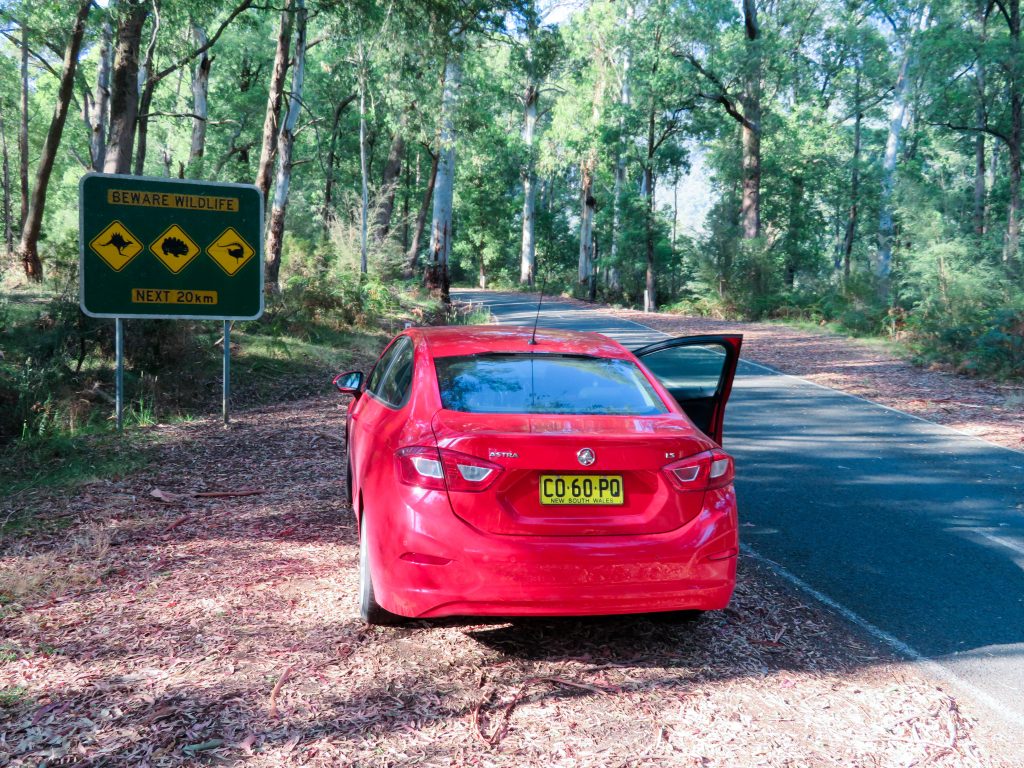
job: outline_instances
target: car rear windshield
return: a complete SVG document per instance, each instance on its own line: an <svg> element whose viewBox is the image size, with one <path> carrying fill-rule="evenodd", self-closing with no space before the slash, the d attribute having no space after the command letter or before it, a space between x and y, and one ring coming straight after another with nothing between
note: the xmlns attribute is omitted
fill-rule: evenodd
<svg viewBox="0 0 1024 768"><path fill-rule="evenodd" d="M576 414L651 415L664 413L668 410L636 364L627 360L568 355L512 353L446 357L434 359L443 407L449 410L474 413Z"/></svg>

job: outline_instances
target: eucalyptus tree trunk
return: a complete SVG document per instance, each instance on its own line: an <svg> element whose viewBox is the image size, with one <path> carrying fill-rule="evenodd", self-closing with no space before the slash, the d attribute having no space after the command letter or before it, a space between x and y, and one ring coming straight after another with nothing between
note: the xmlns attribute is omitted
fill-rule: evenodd
<svg viewBox="0 0 1024 768"><path fill-rule="evenodd" d="M894 216L892 200L900 139L907 113L910 82L908 72L910 61L910 47L908 42L906 51L902 57L892 104L889 111L889 125L882 166L882 186L879 213L879 223L878 244L875 262L875 272L879 299L886 299L889 295L891 263L894 235Z"/></svg>
<svg viewBox="0 0 1024 768"><path fill-rule="evenodd" d="M641 193L645 200L645 240L646 262L644 301L644 312L656 312L655 242L654 231L655 199L655 187L656 179L654 167L656 149L655 138L656 121L658 112L654 97L652 96L648 116L646 162L644 162Z"/></svg>
<svg viewBox="0 0 1024 768"><path fill-rule="evenodd" d="M207 51L200 55L194 71L192 80L193 114L189 163L192 167L190 177L202 177L202 163L204 154L208 116L208 104L209 78L212 58ZM192 24L192 37L198 49L204 47L208 43L206 32L200 25Z"/></svg>
<svg viewBox="0 0 1024 768"><path fill-rule="evenodd" d="M621 225L621 198L627 179L625 136L625 119L620 115L619 122L620 139L616 146L613 197L612 228L608 277L608 288L615 293L620 289L618 262L619 236ZM619 100L625 115L631 104L630 75L631 53L627 46L623 54L622 67L622 76ZM633 8L631 4L626 8L626 23L629 24L633 17Z"/></svg>
<svg viewBox="0 0 1024 768"><path fill-rule="evenodd" d="M159 2L152 2L153 20L145 57L139 69L137 77L138 81L139 101L136 120L137 140L135 152L134 171L135 175L143 175L147 153L148 141L149 114L156 86L160 78L154 75L155 59L156 48L161 24L160 7Z"/></svg>
<svg viewBox="0 0 1024 768"><path fill-rule="evenodd" d="M536 182L535 174L534 139L537 116L537 104L539 93L536 83L531 80L527 86L525 97L523 139L527 156L522 178L524 199L522 213L522 227L520 277L520 284L533 285L535 276L535 265L536 247L534 234L535 226Z"/></svg>
<svg viewBox="0 0 1024 768"><path fill-rule="evenodd" d="M109 16L105 17L101 27L99 58L95 89L93 95L86 91L83 102L83 115L89 135L90 158L92 170L102 171L105 163L106 147L106 128L109 115L111 62L113 30ZM116 5L112 2L108 10L112 10Z"/></svg>
<svg viewBox="0 0 1024 768"><path fill-rule="evenodd" d="M390 232L396 195L402 168L402 163L405 152L405 134L410 106L402 112L399 122L392 139L387 160L382 173L382 179L374 225L374 240L379 243L385 240Z"/></svg>
<svg viewBox="0 0 1024 768"><path fill-rule="evenodd" d="M973 217L975 234L980 237L986 234L986 146L985 133L979 130L975 138L975 174L973 196ZM977 107L976 111L982 122L984 119L984 107Z"/></svg>
<svg viewBox="0 0 1024 768"><path fill-rule="evenodd" d="M268 292L278 293L280 289L278 282L286 212L292 168L292 155L295 131L302 102L306 46L306 12L304 0L293 0L296 32L294 55L291 65L293 71L288 109L278 133L277 150L277 169L273 201L265 248L265 287Z"/></svg>
<svg viewBox="0 0 1024 768"><path fill-rule="evenodd" d="M139 104L138 76L139 72L139 56L143 26L148 14L148 5L140 0L125 0L118 5L123 15L118 25L116 53L111 80L110 119L104 170L109 173L130 174L135 131Z"/></svg>
<svg viewBox="0 0 1024 768"><path fill-rule="evenodd" d="M1010 159L1009 176L1010 188L1007 230L1003 259L1007 266L1016 266L1019 257L1020 239L1022 156L1022 145L1024 141L1024 84L1021 56L1021 25L1020 0L1006 0L1005 7L1010 38L1010 56L1005 68L1008 74L1011 112L1011 134L1007 143Z"/></svg>
<svg viewBox="0 0 1024 768"><path fill-rule="evenodd" d="M276 50L268 90L268 97L262 136L262 148L255 183L266 199L269 190L279 130L279 119L283 98L285 78L288 66L291 37L292 17L295 0L288 0L282 11L279 27Z"/></svg>
<svg viewBox="0 0 1024 768"><path fill-rule="evenodd" d="M458 52L454 51L449 54L445 70L441 109L441 126L438 153L439 158L433 197L433 212L430 244L425 277L426 286L433 292L439 292L442 300L446 305L449 301L449 272L448 267L451 248L456 136L454 118L461 81L461 63Z"/></svg>
<svg viewBox="0 0 1024 768"><path fill-rule="evenodd" d="M199 56L207 60L207 70L213 58L207 56L207 52L216 42L225 29L243 12L253 5L254 0L241 0L220 24L213 36L208 39L203 35L201 43L194 49L159 71L155 70L154 58L160 24L159 4L153 3L154 23L144 62L139 72L138 78L141 95L139 99L137 124L138 130L138 142L135 161L135 175L141 175L144 171L147 149L149 114L156 86L165 78L181 69ZM184 164L179 163L179 175L184 177ZM243 81L240 87L243 92L248 89L248 84Z"/></svg>
<svg viewBox="0 0 1024 768"><path fill-rule="evenodd" d="M854 100L855 104L854 141L851 169L850 196L850 205L843 243L842 267L844 282L848 282L850 277L852 256L856 233L859 208L860 165L862 138L862 122L863 116L861 104L861 64L858 60L855 78Z"/></svg>
<svg viewBox="0 0 1024 768"><path fill-rule="evenodd" d="M522 229L520 255L520 284L533 286L536 270L535 216L536 198L536 160L534 147L540 86L535 55L536 37L540 19L536 1L530 0L523 9L526 22L524 58L526 81L523 99L524 115L522 138L526 155L521 172L523 190Z"/></svg>
<svg viewBox="0 0 1024 768"><path fill-rule="evenodd" d="M975 138L975 174L973 200L974 207L973 216L975 234L980 238L986 234L986 134L984 130L986 126L985 94L986 90L986 71L984 62L980 58L975 63L975 89L976 93L975 124L977 131ZM978 3L976 11L976 21L981 31L981 42L985 42L987 38L987 16L984 3Z"/></svg>
<svg viewBox="0 0 1024 768"><path fill-rule="evenodd" d="M401 225L402 229L401 243L403 254L407 251L409 245L410 225L409 217L410 211L410 193L418 186L420 178L420 158L417 153L416 157L415 176L413 177L412 169L407 155L404 162L404 179L402 199Z"/></svg>
<svg viewBox="0 0 1024 768"><path fill-rule="evenodd" d="M37 248L45 204L48 185L61 139L71 100L76 68L87 19L93 0L81 0L65 50L62 70L54 112L39 158L34 186L18 249L27 277L35 281L42 280L42 267Z"/></svg>
<svg viewBox="0 0 1024 768"><path fill-rule="evenodd" d="M929 15L929 6L924 6L919 17L907 32L892 103L889 110L889 124L882 168L882 184L879 208L879 222L878 245L875 262L875 271L878 299L888 300L890 290L891 266L894 237L894 215L892 198L894 190L898 155L902 130L908 116L911 87L910 71L913 61L916 29L925 29ZM1013 205L1013 194L1011 189L1011 210Z"/></svg>
<svg viewBox="0 0 1024 768"><path fill-rule="evenodd" d="M581 165L581 202L580 225L580 246L578 262L578 282L587 296L592 295L592 288L595 277L594 252L594 216L596 208L593 185L597 162L597 147L591 147ZM591 117L591 128L596 130L600 124L602 103L605 85L605 72L602 70L595 84Z"/></svg>
<svg viewBox="0 0 1024 768"><path fill-rule="evenodd" d="M2 164L0 164L2 176L1 181L3 198L2 215L4 230L4 239L6 254L12 254L14 249L12 208L11 203L11 181L8 146L6 136L6 127L0 112L0 150L2 150Z"/></svg>
<svg viewBox="0 0 1024 768"><path fill-rule="evenodd" d="M325 236L334 217L333 204L333 190L335 179L335 170L337 154L337 144L341 117L344 111L357 97L358 93L351 93L336 104L333 115L325 174L324 201L322 218Z"/></svg>
<svg viewBox="0 0 1024 768"><path fill-rule="evenodd" d="M412 277L418 269L419 250L428 210L430 209L438 172L440 153L435 151L431 156L431 166L421 205L416 220L410 245L406 255L407 265L404 274L406 278Z"/></svg>
<svg viewBox="0 0 1024 768"><path fill-rule="evenodd" d="M369 175L366 142L367 138L365 109L366 81L366 69L365 54L362 42L359 43L359 67L358 82L359 104L359 148L361 191L360 242L360 272L365 275L368 271L368 237L369 197L368 190L369 186L368 175Z"/></svg>
<svg viewBox="0 0 1024 768"><path fill-rule="evenodd" d="M596 164L596 152L592 151L581 167L581 204L580 227L580 244L578 262L578 282L588 297L594 276L593 254L594 248L594 234L593 229L596 200L593 194L593 184L594 168Z"/></svg>
<svg viewBox="0 0 1024 768"><path fill-rule="evenodd" d="M741 209L742 230L744 239L753 239L760 236L760 198L761 164L760 148L761 116L761 69L760 32L756 11L755 0L743 0L744 23L746 42L746 69L742 101L744 119L741 124L743 185Z"/></svg>
<svg viewBox="0 0 1024 768"><path fill-rule="evenodd" d="M29 197L29 152L28 129L29 118L28 113L29 106L28 97L28 28L23 18L21 25L20 96L19 149L19 177L21 197L20 222L23 231L28 213ZM27 13L27 9L22 9L23 13Z"/></svg>

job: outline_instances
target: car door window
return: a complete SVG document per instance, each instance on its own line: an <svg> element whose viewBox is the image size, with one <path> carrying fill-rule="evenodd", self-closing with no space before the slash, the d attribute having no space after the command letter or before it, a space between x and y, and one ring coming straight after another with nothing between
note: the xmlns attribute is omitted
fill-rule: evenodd
<svg viewBox="0 0 1024 768"><path fill-rule="evenodd" d="M673 347L646 355L642 358L644 363L658 378L677 400L682 399L686 400L710 397L717 391L725 366L726 356L722 346L713 344L702 344L688 347Z"/></svg>
<svg viewBox="0 0 1024 768"><path fill-rule="evenodd" d="M381 357L371 372L365 389L369 393L379 397L379 394L383 379L395 357L400 351L403 339L399 339L390 346Z"/></svg>
<svg viewBox="0 0 1024 768"><path fill-rule="evenodd" d="M653 344L635 351L645 366L656 376L698 428L721 443L724 412L735 373L742 337L736 335L679 338Z"/></svg>
<svg viewBox="0 0 1024 768"><path fill-rule="evenodd" d="M378 389L374 394L385 403L396 408L402 407L407 400L411 389L414 355L413 344L407 337L396 342L394 355L392 355L387 369L382 376Z"/></svg>

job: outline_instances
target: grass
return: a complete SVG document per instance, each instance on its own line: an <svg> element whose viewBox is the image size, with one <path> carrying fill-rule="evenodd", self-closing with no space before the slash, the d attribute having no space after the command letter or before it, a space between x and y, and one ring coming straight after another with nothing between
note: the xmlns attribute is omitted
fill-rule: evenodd
<svg viewBox="0 0 1024 768"><path fill-rule="evenodd" d="M157 440L154 433L140 430L127 430L124 435L108 432L89 431L74 435L58 434L40 438L15 441L0 452L0 461L6 469L0 480L0 497L11 502L11 507L0 503L0 538L24 535L38 529L39 525L31 501L32 491L40 487L70 490L98 479L124 476L146 465ZM67 522L62 518L48 524L59 527Z"/></svg>
<svg viewBox="0 0 1024 768"><path fill-rule="evenodd" d="M112 322L81 319L73 300L45 290L17 288L0 294L0 410L6 411L6 419L0 418L0 467L0 537L19 537L40 527L32 502L34 488L60 488L67 492L92 481L127 475L146 465L160 439L154 425L191 420L218 412L221 406L222 344L220 323L127 322L128 354L125 376L125 432L121 435L114 433ZM232 410L326 392L332 375L344 369L364 366L382 347L390 334L374 328L350 328L330 319L270 312L263 320L235 324L232 335ZM156 353L138 345L144 334L157 334ZM77 341L75 323L87 323L87 335ZM383 321L400 329L401 317ZM63 523L50 517L47 527L59 527Z"/></svg>
<svg viewBox="0 0 1024 768"><path fill-rule="evenodd" d="M0 505L0 535L18 535L35 526L29 501L35 487L74 488L94 480L128 474L145 465L158 436L150 427L215 414L221 407L222 329L218 322L127 321L126 348L124 436L113 433L113 395L112 322L84 319L72 297L61 298L52 290L18 287L0 293L0 408L8 411L6 422L0 417L0 496L21 498L22 508L6 513ZM301 291L271 301L263 319L233 324L231 371L232 410L313 395L327 390L332 376L340 371L366 367L388 340L407 323L487 324L491 319L488 311L471 307L446 312L440 302L417 286L405 285L378 300L372 327L354 327L342 321L355 306L306 305Z"/></svg>
<svg viewBox="0 0 1024 768"><path fill-rule="evenodd" d="M853 338L880 349L886 350L905 357L911 354L909 349L899 341L887 336L857 330L846 326L836 321L828 321L823 323L797 317L778 319L766 319L762 321L766 324L789 327L804 331L821 333L825 332L849 338Z"/></svg>
<svg viewBox="0 0 1024 768"><path fill-rule="evenodd" d="M27 697L27 687L18 685L20 686L13 686L0 688L0 708L13 708L19 706Z"/></svg>

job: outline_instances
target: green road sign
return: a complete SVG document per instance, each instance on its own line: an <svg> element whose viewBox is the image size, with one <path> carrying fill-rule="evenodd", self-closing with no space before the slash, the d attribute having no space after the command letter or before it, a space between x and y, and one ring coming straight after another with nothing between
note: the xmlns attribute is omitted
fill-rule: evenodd
<svg viewBox="0 0 1024 768"><path fill-rule="evenodd" d="M87 315L98 317L233 320L255 319L263 313L263 199L257 187L250 185L89 173L80 181L80 306Z"/></svg>

